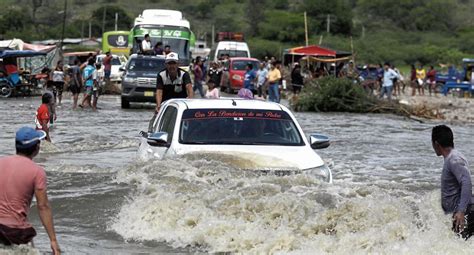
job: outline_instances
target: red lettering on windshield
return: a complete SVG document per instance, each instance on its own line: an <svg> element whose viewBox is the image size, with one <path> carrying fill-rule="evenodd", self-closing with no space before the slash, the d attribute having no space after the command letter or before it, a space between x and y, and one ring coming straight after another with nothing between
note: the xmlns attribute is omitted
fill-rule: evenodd
<svg viewBox="0 0 474 255"><path fill-rule="evenodd" d="M276 118L280 119L282 116L279 114L275 112L266 112L265 115L265 117L270 118Z"/></svg>
<svg viewBox="0 0 474 255"><path fill-rule="evenodd" d="M198 111L198 112L195 113L194 117L197 118L205 118L206 116L206 115Z"/></svg>

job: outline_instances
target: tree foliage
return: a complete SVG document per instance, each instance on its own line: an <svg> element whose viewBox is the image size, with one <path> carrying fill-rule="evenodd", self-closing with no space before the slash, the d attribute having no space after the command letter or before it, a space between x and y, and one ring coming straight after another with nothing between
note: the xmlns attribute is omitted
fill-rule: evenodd
<svg viewBox="0 0 474 255"><path fill-rule="evenodd" d="M359 0L357 4L360 12L360 17L369 23L381 20L387 20L399 27L405 30L413 31L446 30L453 28L453 20L455 15L456 5L456 0L408 0L398 1L376 0Z"/></svg>
<svg viewBox="0 0 474 255"><path fill-rule="evenodd" d="M95 10L92 14L92 19L97 27L98 25L102 26L103 21L105 20L105 30L100 32L105 32L114 29L115 25L115 14L118 13L118 30L130 30L132 23L132 19L130 18L125 10L117 6L113 5L106 5ZM104 10L105 12L105 18L104 15Z"/></svg>

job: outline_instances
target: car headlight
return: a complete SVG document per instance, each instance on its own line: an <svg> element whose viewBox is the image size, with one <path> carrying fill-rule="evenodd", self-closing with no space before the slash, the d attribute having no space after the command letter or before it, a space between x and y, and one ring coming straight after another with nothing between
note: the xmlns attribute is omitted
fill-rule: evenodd
<svg viewBox="0 0 474 255"><path fill-rule="evenodd" d="M136 80L136 78L126 77L124 77L123 81L127 83L134 83Z"/></svg>
<svg viewBox="0 0 474 255"><path fill-rule="evenodd" d="M321 166L313 168L311 168L303 170L303 173L313 177L319 178L326 182L331 183L332 183L332 175L331 171L327 165L321 165Z"/></svg>

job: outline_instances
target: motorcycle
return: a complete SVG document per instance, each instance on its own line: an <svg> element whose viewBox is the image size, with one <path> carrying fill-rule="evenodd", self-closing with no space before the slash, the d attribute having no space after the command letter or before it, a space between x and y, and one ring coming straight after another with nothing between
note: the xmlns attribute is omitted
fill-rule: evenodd
<svg viewBox="0 0 474 255"><path fill-rule="evenodd" d="M38 87L39 83L36 75L32 75L29 71L22 70L18 71L17 68L17 58L31 57L43 55L46 55L46 53L33 51L29 50L7 50L0 52L0 59L3 59L4 70L0 71L0 97L9 97L15 95L25 96L29 96L33 93L34 89Z"/></svg>

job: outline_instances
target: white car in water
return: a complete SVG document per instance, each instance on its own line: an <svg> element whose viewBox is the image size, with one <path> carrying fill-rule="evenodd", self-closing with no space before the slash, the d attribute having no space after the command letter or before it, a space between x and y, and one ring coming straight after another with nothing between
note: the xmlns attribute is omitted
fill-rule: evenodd
<svg viewBox="0 0 474 255"><path fill-rule="evenodd" d="M193 154L209 157L228 162L243 170L255 171L280 174L307 173L321 177L324 181L332 182L331 170L326 166L321 158L313 149L320 149L328 147L330 143L328 137L318 134L312 134L307 138L290 110L280 104L261 101L229 98L225 99L174 99L166 101L162 106L159 112L150 122L148 132L140 131L141 138L138 155L142 159L163 158Z"/></svg>

